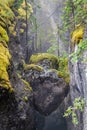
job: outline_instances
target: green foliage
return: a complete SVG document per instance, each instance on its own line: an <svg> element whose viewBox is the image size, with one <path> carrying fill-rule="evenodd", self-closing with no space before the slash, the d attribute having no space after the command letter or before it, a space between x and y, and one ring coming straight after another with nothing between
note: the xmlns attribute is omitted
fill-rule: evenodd
<svg viewBox="0 0 87 130"><path fill-rule="evenodd" d="M87 0L67 0L66 3L64 10L64 16L63 17L65 29L73 27L77 24L81 23L85 23L86 25L87 21Z"/></svg>
<svg viewBox="0 0 87 130"><path fill-rule="evenodd" d="M83 112L84 108L85 102L84 98L78 97L80 98L75 98L74 103L73 101L73 106L69 106L67 110L65 111L64 116L64 117L68 117L71 116L72 118L72 122L75 126L78 125L79 122L78 121L77 114L76 114L79 110L79 112Z"/></svg>
<svg viewBox="0 0 87 130"><path fill-rule="evenodd" d="M79 43L77 51L71 54L70 57L72 62L77 62L78 59L81 58L84 51L87 50L87 39L84 39L83 41Z"/></svg>
<svg viewBox="0 0 87 130"><path fill-rule="evenodd" d="M59 62L58 75L59 77L64 79L64 80L68 85L70 81L70 76L68 66L68 58L66 57L61 57L59 58Z"/></svg>
<svg viewBox="0 0 87 130"><path fill-rule="evenodd" d="M47 51L49 53L55 53L53 52L58 51L58 45L53 44Z"/></svg>
<svg viewBox="0 0 87 130"><path fill-rule="evenodd" d="M25 0L15 0L15 1L14 5L13 5L15 9L18 9L23 2Z"/></svg>

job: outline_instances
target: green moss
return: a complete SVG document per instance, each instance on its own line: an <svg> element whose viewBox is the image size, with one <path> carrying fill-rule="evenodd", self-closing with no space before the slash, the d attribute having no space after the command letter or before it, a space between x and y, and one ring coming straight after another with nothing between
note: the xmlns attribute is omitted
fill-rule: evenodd
<svg viewBox="0 0 87 130"><path fill-rule="evenodd" d="M22 78L21 73L20 75L17 71L16 75L17 73L18 78L22 79L20 80L27 86L23 89L26 91L32 91L32 87L30 86L29 82L28 82Z"/></svg>
<svg viewBox="0 0 87 130"><path fill-rule="evenodd" d="M0 27L0 42L4 41L7 42L9 41L9 38L5 29L1 26Z"/></svg>
<svg viewBox="0 0 87 130"><path fill-rule="evenodd" d="M20 18L25 20L26 18L26 12L25 7L26 9L26 4L24 0L18 10L19 15L18 18L19 20ZM28 15L28 20L30 16L33 12L32 5L28 3L27 5L28 9L27 7Z"/></svg>
<svg viewBox="0 0 87 130"><path fill-rule="evenodd" d="M16 72L16 73L19 79L20 77L20 80L22 76L21 76L19 72Z"/></svg>
<svg viewBox="0 0 87 130"><path fill-rule="evenodd" d="M24 33L24 29L20 29L20 33Z"/></svg>
<svg viewBox="0 0 87 130"><path fill-rule="evenodd" d="M9 25L9 23L12 19L13 21L14 15L14 14L11 8L10 7L10 3L9 5L8 0L4 0L4 4L3 5L3 0L0 0L0 19L7 25ZM12 4L14 3L13 1ZM11 1L12 1L13 0L11 0Z"/></svg>
<svg viewBox="0 0 87 130"><path fill-rule="evenodd" d="M70 77L68 72L62 71L58 71L58 75L61 79L62 77L66 83L69 83L70 81Z"/></svg>
<svg viewBox="0 0 87 130"><path fill-rule="evenodd" d="M84 27L79 24L78 26L77 24L77 28L73 31L71 38L71 41L74 45L76 42L76 44L82 41L84 34Z"/></svg>
<svg viewBox="0 0 87 130"><path fill-rule="evenodd" d="M27 63L24 68L24 70L31 70L31 69L39 71L43 71L43 67L39 66L40 65L31 64L27 65Z"/></svg>
<svg viewBox="0 0 87 130"><path fill-rule="evenodd" d="M58 74L58 70L54 69L49 69L50 72L54 72L54 73Z"/></svg>
<svg viewBox="0 0 87 130"><path fill-rule="evenodd" d="M22 23L22 27L25 28L26 28L26 23Z"/></svg>
<svg viewBox="0 0 87 130"><path fill-rule="evenodd" d="M28 101L28 97L26 96L24 96L23 99L26 103Z"/></svg>
<svg viewBox="0 0 87 130"><path fill-rule="evenodd" d="M58 57L52 54L46 53L38 53L33 55L32 55L30 59L30 63L37 63L45 59L47 59L51 62L52 62L51 68L52 67L53 69L56 64L58 65Z"/></svg>
<svg viewBox="0 0 87 130"><path fill-rule="evenodd" d="M7 70L7 69L10 64L11 55L10 54L8 48L3 45L4 44L0 43L0 87L10 91L10 93L13 89L10 82L9 77Z"/></svg>
<svg viewBox="0 0 87 130"><path fill-rule="evenodd" d="M6 24L2 21L0 21L0 24L2 27L6 27Z"/></svg>
<svg viewBox="0 0 87 130"><path fill-rule="evenodd" d="M68 67L68 58L61 58L60 57L59 62L58 75L59 77L64 79L66 83L69 83L70 81L70 77Z"/></svg>
<svg viewBox="0 0 87 130"><path fill-rule="evenodd" d="M32 91L32 87L30 85L26 80L22 79L21 78L22 82L26 85L26 88L23 88L27 91L28 90Z"/></svg>

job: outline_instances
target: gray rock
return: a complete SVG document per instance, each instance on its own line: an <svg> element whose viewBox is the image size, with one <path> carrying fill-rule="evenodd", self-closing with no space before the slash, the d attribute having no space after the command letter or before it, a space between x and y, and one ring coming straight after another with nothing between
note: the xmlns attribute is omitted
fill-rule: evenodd
<svg viewBox="0 0 87 130"><path fill-rule="evenodd" d="M45 115L49 115L51 113L55 110L57 109L57 108L61 103L64 99L67 94L67 93L69 89L69 88L62 78L54 79L55 78L46 77L42 78L42 77L37 78L39 79L34 79L32 83L31 81L31 85L33 89L34 97L34 103L36 110L37 110L41 113Z"/></svg>
<svg viewBox="0 0 87 130"><path fill-rule="evenodd" d="M33 103L32 92L30 90L26 91L25 92L25 87L27 87L22 81L22 80L15 75L12 75L12 80L11 78L12 85L14 88L14 92L12 94L8 94L8 97L7 95L5 99L5 97L1 99L0 104L0 130L35 130L34 119L34 112L33 105L32 101ZM27 97L27 100L25 100L26 98L24 97Z"/></svg>

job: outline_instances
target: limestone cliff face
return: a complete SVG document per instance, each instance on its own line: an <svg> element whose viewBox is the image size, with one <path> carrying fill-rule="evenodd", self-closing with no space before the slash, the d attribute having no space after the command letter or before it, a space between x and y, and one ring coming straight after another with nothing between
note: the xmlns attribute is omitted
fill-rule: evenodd
<svg viewBox="0 0 87 130"><path fill-rule="evenodd" d="M86 108L87 104L86 106L87 102L87 98L86 94L87 90L86 87L87 89L86 85L87 87L87 72L86 74L87 67L87 63L82 61L86 59L87 51L83 51L82 53L82 57L78 59L78 57L76 62L71 62L69 63L70 69L70 78L71 76L70 80L71 78L70 87L70 97L71 105L72 103L74 100L74 99L79 97L84 98L86 103L85 105L84 108L84 112L80 113L82 112L78 112L77 114L79 123L76 128L72 125L73 124L68 122L68 125L69 129L72 128L72 130L83 130L81 129L86 130L87 128L87 124L86 126L87 122L86 124L87 120L87 116L86 118L85 114L87 110L87 106ZM78 47L77 44L75 44L74 52L78 51ZM84 35L86 35L87 31L86 29L84 33ZM87 38L85 36L83 37ZM73 42L76 43L75 41Z"/></svg>

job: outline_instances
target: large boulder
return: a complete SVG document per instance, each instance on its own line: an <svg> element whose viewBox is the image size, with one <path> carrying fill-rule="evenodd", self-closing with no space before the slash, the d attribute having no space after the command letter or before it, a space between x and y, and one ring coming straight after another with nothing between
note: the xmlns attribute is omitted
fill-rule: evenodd
<svg viewBox="0 0 87 130"><path fill-rule="evenodd" d="M69 89L69 85L65 80L65 79L61 77L63 76L59 76L59 72L62 72L57 70L59 67L60 69L59 64L59 59L55 56L51 54L44 53L32 55L29 62L33 64L24 65L24 70L22 76L22 78L26 80L32 87L33 91L34 103L35 109L39 111L41 113L45 115L49 115L51 113L55 110L57 109L57 108L62 102L67 94ZM65 65L63 65L64 67L64 72L65 70ZM63 68L62 69L63 71ZM64 73L63 74L64 76Z"/></svg>
<svg viewBox="0 0 87 130"><path fill-rule="evenodd" d="M33 80L33 82L31 82L31 85L33 89L34 99L34 103L36 110L37 110L41 113L45 115L49 115L51 113L55 110L57 109L57 108L61 103L64 99L67 94L69 88L62 78L58 78L56 79L49 76L46 77L45 75L44 77L40 77L36 79Z"/></svg>
<svg viewBox="0 0 87 130"><path fill-rule="evenodd" d="M58 69L58 57L52 54L46 53L39 53L32 55L30 58L30 63L36 64L41 66L46 69L53 69L51 68L56 69Z"/></svg>

